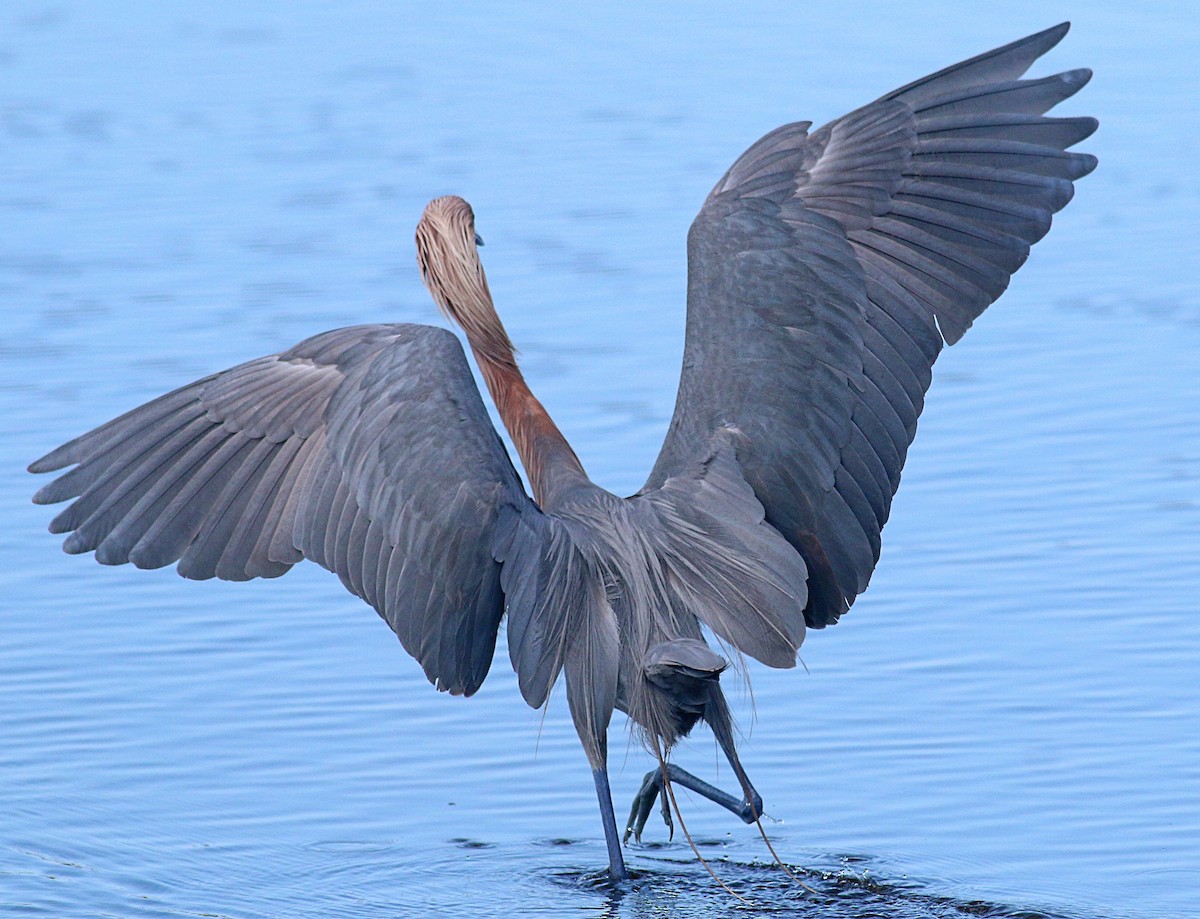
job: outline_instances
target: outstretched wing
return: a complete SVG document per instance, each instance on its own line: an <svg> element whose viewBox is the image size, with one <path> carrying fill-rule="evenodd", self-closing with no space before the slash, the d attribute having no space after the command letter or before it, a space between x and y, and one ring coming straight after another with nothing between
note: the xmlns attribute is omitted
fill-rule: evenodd
<svg viewBox="0 0 1200 919"><path fill-rule="evenodd" d="M513 520L536 513L488 416L458 340L448 331L416 324L353 326L315 336L287 351L248 362L165 395L70 442L31 465L31 472L45 472L78 465L37 492L38 504L77 499L50 524L52 533L72 532L63 547L70 553L94 551L99 562L156 568L178 561L181 576L238 580L280 576L305 557L338 574L347 588L378 610L439 689L470 695L481 685L491 663L504 601L494 547L500 515Z"/></svg>
<svg viewBox="0 0 1200 919"><path fill-rule="evenodd" d="M724 425L739 430L738 461L769 522L802 554L809 572L806 623L819 628L835 621L864 589L879 555L881 534L942 342L953 344L1000 293L1073 193L1072 181L1094 169L1094 157L1064 151L1096 130L1095 119L1041 117L1088 82L1089 71L1077 70L1037 80L1019 80L1029 65L1064 37L1065 23L921 79L809 134L809 122L782 126L750 147L714 188L690 230L687 328L683 369L675 410L664 446L642 494L660 488L705 453L713 431Z"/></svg>

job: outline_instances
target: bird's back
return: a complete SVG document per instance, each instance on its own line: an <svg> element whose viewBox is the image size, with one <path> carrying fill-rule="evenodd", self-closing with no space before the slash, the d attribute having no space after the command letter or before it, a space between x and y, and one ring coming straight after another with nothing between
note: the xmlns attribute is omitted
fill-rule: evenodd
<svg viewBox="0 0 1200 919"><path fill-rule="evenodd" d="M615 707L627 713L650 738L661 738L667 748L690 729L727 661L704 643L702 623L728 646L775 667L791 667L803 638L807 572L803 560L767 521L737 461L738 431L723 428L713 435L709 454L652 493L622 499L590 483L581 483L546 507L545 525L556 533L540 541L551 548L536 576L523 578L524 583L537 583L542 597L560 596L563 602L543 604L530 618L510 612L509 643L518 672L535 668L527 653L550 653L544 636L561 635L561 662L567 673L567 691L580 733L598 737ZM570 597L590 597L583 608Z"/></svg>

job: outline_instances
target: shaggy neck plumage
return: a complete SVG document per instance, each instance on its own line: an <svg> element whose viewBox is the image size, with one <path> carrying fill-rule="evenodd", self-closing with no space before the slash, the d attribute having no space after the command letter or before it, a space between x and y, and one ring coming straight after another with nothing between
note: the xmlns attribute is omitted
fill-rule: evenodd
<svg viewBox="0 0 1200 919"><path fill-rule="evenodd" d="M463 329L493 400L522 460L536 501L545 508L560 487L586 475L577 457L539 400L531 392L516 363L515 350L495 310L476 245L473 214L467 202L452 196L431 201L416 230L418 260L424 281L442 312Z"/></svg>

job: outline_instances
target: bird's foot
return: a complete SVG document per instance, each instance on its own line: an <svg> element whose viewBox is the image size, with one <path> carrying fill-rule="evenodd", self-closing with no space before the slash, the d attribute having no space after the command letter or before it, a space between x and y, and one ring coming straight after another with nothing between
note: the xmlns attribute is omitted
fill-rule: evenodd
<svg viewBox="0 0 1200 919"><path fill-rule="evenodd" d="M763 814L763 802L761 797L753 788L743 773L738 773L749 795L739 798L718 789L672 763L668 763L665 768L667 776L671 782L696 792L728 810L748 825L754 823ZM671 817L668 795L664 787L664 775L661 769L647 773L633 803L622 842L627 843L632 834L638 843L656 798L661 795L661 806L663 818L673 837L673 821Z"/></svg>
<svg viewBox="0 0 1200 919"><path fill-rule="evenodd" d="M627 844L631 835L640 844L643 830L656 799L661 798L661 814L669 832L669 840L673 838L674 825L670 810L670 802L663 786L663 778L661 770L652 770L646 774L641 787L634 798L622 843Z"/></svg>
<svg viewBox="0 0 1200 919"><path fill-rule="evenodd" d="M750 800L743 800L742 806L735 813L745 824L753 824L763 813L763 801L761 795L752 789Z"/></svg>

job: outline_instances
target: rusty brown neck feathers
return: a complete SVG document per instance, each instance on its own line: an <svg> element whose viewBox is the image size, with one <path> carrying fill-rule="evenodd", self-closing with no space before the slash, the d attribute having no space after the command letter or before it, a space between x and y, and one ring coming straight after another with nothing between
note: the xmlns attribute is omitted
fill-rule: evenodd
<svg viewBox="0 0 1200 919"><path fill-rule="evenodd" d="M556 482L584 475L583 469L570 445L526 383L516 363L515 350L495 310L479 256L472 209L464 199L449 195L431 201L416 229L418 260L424 282L442 313L463 329L496 407L520 455L537 502L543 506L552 498Z"/></svg>

